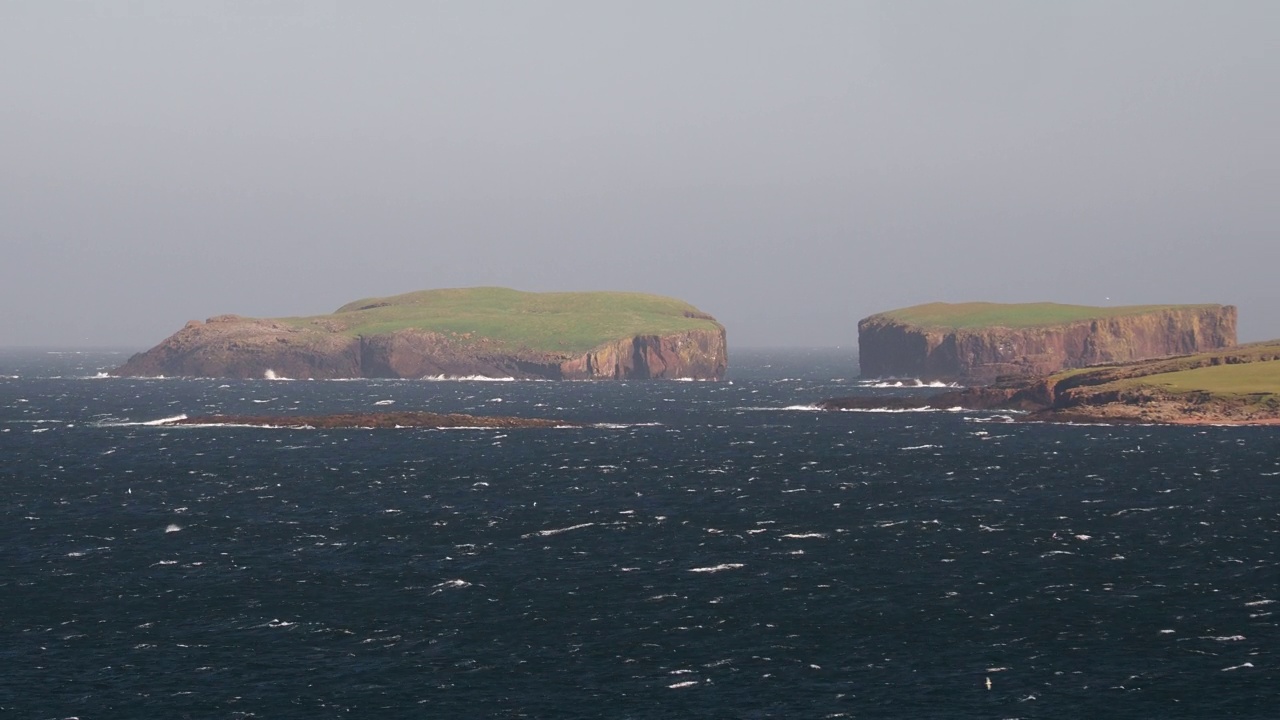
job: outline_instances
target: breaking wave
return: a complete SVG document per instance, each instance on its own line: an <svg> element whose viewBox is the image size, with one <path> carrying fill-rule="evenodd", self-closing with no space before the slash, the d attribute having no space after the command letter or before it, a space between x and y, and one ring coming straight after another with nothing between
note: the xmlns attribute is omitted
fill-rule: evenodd
<svg viewBox="0 0 1280 720"><path fill-rule="evenodd" d="M449 381L466 381L489 382L511 382L517 379L513 377L493 377L481 375L457 376L442 375L426 376L422 377L421 380L442 382Z"/></svg>

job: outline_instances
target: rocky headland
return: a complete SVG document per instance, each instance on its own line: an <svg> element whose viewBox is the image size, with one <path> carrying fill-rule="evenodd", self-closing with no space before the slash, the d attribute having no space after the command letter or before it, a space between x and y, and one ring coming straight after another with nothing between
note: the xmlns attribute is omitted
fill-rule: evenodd
<svg viewBox="0 0 1280 720"><path fill-rule="evenodd" d="M554 380L680 378L722 380L727 368L726 333L714 318L679 300L635 293L525 293L498 287L426 291L351 302L332 314L308 317L264 319L227 314L192 322L150 350L134 355L112 375L242 378L276 377L306 379L371 378L451 378L484 377Z"/></svg>
<svg viewBox="0 0 1280 720"><path fill-rule="evenodd" d="M933 303L872 315L859 322L859 360L862 377L904 377L975 384L990 383L1002 377L1039 377L1067 369L1194 353L1235 346L1237 308L1227 305L1186 305L1099 307L1054 304Z"/></svg>
<svg viewBox="0 0 1280 720"><path fill-rule="evenodd" d="M943 409L1000 410L1019 411L1018 418L1026 421L1115 423L1186 424L1280 424L1280 339L1190 355L1060 372L1034 378L1006 379L990 385L951 390L931 395L886 397L857 396L824 400L818 406L828 410L907 409Z"/></svg>

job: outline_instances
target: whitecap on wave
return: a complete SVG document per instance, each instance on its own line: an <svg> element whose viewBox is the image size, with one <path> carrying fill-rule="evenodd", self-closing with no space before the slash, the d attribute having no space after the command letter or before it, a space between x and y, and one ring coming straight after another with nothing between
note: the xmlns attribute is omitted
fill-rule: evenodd
<svg viewBox="0 0 1280 720"><path fill-rule="evenodd" d="M959 388L963 386L958 383L952 382L933 381L927 382L912 378L903 379L891 378L886 379L876 378L877 379L861 380L857 383L862 387L873 388Z"/></svg>
<svg viewBox="0 0 1280 720"><path fill-rule="evenodd" d="M441 382L450 381L469 381L492 382L510 382L515 381L515 377L492 377L480 375L458 376L449 376L441 374L442 375L425 376L420 379L427 381L437 381Z"/></svg>
<svg viewBox="0 0 1280 720"><path fill-rule="evenodd" d="M525 539L537 536L549 536L593 526L597 523L591 522L574 525L562 528L542 530L522 535Z"/></svg>
<svg viewBox="0 0 1280 720"><path fill-rule="evenodd" d="M915 408L840 408L838 412L871 413L908 413L963 412L967 410L959 406L948 408L935 408L931 407Z"/></svg>
<svg viewBox="0 0 1280 720"><path fill-rule="evenodd" d="M745 566L743 563L726 563L718 565L694 568L691 568L687 571L698 573L714 573L729 570L739 569Z"/></svg>
<svg viewBox="0 0 1280 720"><path fill-rule="evenodd" d="M187 419L188 416L184 414L168 417L155 420L134 422L104 421L95 424L104 427L121 427L144 426L161 426Z"/></svg>

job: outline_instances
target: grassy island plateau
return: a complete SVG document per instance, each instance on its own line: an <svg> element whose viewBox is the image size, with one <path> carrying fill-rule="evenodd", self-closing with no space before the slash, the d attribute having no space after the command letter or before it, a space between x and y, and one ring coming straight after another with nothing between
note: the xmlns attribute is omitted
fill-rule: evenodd
<svg viewBox="0 0 1280 720"><path fill-rule="evenodd" d="M728 365L724 329L714 318L682 300L648 294L620 292L529 293L504 288L486 287L422 291L353 301L328 315L264 319L221 314L204 322L194 321L151 350L136 355L113 373L128 376L157 376L337 378L374 377L410 378L491 377L554 379L722 378Z"/></svg>
<svg viewBox="0 0 1280 720"><path fill-rule="evenodd" d="M1002 377L1037 377L1067 369L1207 351L1228 347L1236 344L1236 308L1228 305L1207 304L1100 307L1051 303L1006 304L976 302L955 304L933 303L888 311L865 318L858 323L861 374L865 377L904 377L988 384Z"/></svg>

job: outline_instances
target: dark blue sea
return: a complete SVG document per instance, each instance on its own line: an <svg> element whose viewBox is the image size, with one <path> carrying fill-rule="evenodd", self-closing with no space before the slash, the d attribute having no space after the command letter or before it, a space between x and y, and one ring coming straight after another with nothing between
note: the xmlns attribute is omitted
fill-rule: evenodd
<svg viewBox="0 0 1280 720"><path fill-rule="evenodd" d="M1280 428L1067 426L1006 422L1008 416L970 412L818 412L810 404L827 396L923 392L859 382L852 353L832 351L742 352L732 356L731 382L253 381L101 378L126 354L8 351L0 359L0 718L1277 718L1280 707ZM532 430L302 430L148 425L166 417L215 413L304 414L383 409L563 418L588 427Z"/></svg>

